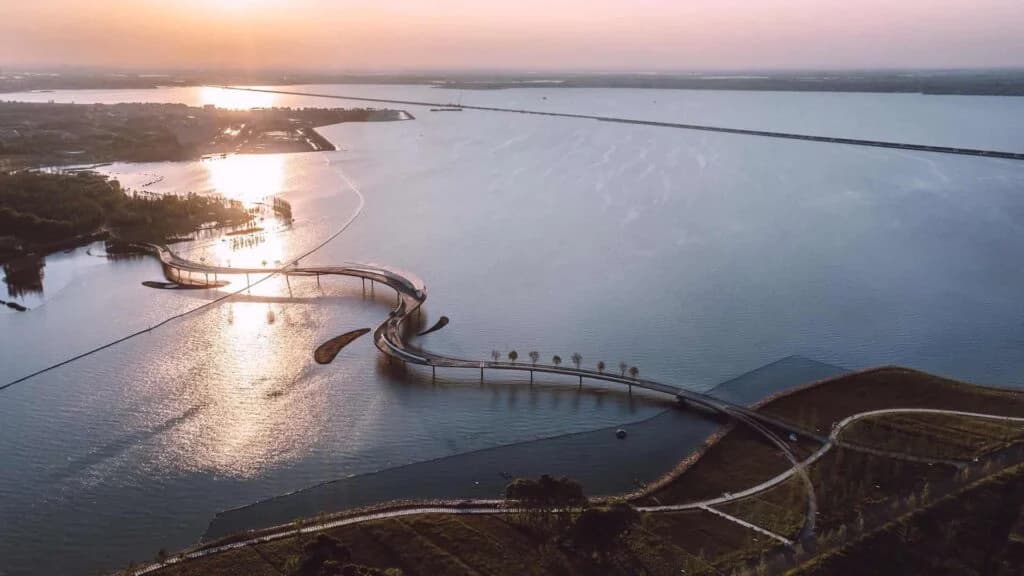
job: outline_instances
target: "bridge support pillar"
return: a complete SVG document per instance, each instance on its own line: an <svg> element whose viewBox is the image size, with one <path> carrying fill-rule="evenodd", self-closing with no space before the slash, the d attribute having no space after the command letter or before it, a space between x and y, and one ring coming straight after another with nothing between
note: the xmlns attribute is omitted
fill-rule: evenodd
<svg viewBox="0 0 1024 576"><path fill-rule="evenodd" d="M285 274L286 284L288 288L290 298L292 296L292 292L290 284L290 280L288 275L287 273Z"/></svg>
<svg viewBox="0 0 1024 576"><path fill-rule="evenodd" d="M321 275L319 274L316 275L317 284L318 288L321 288Z"/></svg>
<svg viewBox="0 0 1024 576"><path fill-rule="evenodd" d="M436 366L431 365L432 371L432 381L436 380Z"/></svg>

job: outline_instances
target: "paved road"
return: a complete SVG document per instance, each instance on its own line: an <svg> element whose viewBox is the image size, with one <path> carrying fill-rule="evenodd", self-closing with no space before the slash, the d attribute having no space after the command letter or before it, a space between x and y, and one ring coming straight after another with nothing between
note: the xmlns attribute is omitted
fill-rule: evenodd
<svg viewBox="0 0 1024 576"><path fill-rule="evenodd" d="M1016 160L1024 160L1024 153L1003 151L941 146L825 136L723 127L682 123L640 120L605 116L495 107L464 105L456 105L446 103L363 97L281 90L224 86L216 86L223 89L349 100L393 104L435 107L446 107L453 106L461 109L560 117L650 126L724 133L752 136L800 140L836 144L908 150L936 153L977 156Z"/></svg>

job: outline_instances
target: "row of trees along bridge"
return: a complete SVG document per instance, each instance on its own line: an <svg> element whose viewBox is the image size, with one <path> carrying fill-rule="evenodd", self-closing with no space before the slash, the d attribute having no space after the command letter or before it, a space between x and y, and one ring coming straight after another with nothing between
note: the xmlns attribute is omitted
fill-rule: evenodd
<svg viewBox="0 0 1024 576"><path fill-rule="evenodd" d="M625 378L628 371L630 377L635 380L639 378L639 369L635 366L629 366L625 361L620 361L618 365L621 377ZM583 358L581 354L577 353L573 353L570 358L577 370L581 369ZM541 355L536 351L532 351L528 353L532 366L536 366L539 363ZM516 350L512 350L507 353L508 362L515 364L519 360L519 355ZM552 356L551 363L557 367L561 365L563 361L562 357L556 354ZM496 362L500 361L503 355L499 350L492 350L491 355L492 359ZM605 361L599 361L596 365L597 371L603 374L607 367ZM531 384L533 381L533 371L530 370ZM580 386L581 385L583 376L579 375Z"/></svg>

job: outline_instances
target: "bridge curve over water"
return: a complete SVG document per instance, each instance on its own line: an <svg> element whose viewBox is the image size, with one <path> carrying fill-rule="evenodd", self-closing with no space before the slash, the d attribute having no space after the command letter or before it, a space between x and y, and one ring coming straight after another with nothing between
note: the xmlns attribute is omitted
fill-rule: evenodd
<svg viewBox="0 0 1024 576"><path fill-rule="evenodd" d="M317 267L302 267L291 265L280 268L241 268L207 265L182 258L165 246L147 243L145 247L160 259L165 275L169 280L181 282L183 272L189 275L188 281L194 285L203 285L192 280L192 274L203 274L203 282L209 283L209 275L213 274L215 283L219 274L245 274L297 276L318 276L329 275L355 277L386 285L396 291L396 304L385 320L373 332L375 346L389 358L421 366L468 369L491 370L524 371L566 375L586 378L644 389L673 396L680 404L729 417L749 427L777 448L789 462L805 487L807 506L801 538L813 536L817 511L816 497L811 479L788 443L779 436L778 431L794 434L826 444L828 438L795 425L703 393L649 379L627 378L623 375L555 365L462 359L435 353L411 346L405 339L403 326L407 320L421 308L426 299L426 286L418 277L392 268L375 264L357 263Z"/></svg>
<svg viewBox="0 0 1024 576"><path fill-rule="evenodd" d="M318 276L329 275L354 277L383 284L396 291L396 303L386 319L373 332L375 346L389 358L421 366L468 369L491 370L524 371L566 375L585 378L640 388L673 396L680 404L729 417L749 427L777 448L790 463L792 472L797 475L804 487L806 496L806 511L800 539L813 538L817 513L817 501L812 481L790 445L778 435L778 431L799 435L827 445L829 438L806 430L795 425L703 393L649 379L627 378L623 375L555 365L462 359L431 352L409 345L405 338L404 323L424 305L427 294L426 286L418 277L387 266L363 263L349 263L331 266L300 267L296 264L277 268L246 268L209 265L184 259L163 245L145 244L145 248L158 256L167 280L214 287L208 276L213 275L215 284L220 274L245 274L297 276ZM192 274L204 274L200 283L193 279Z"/></svg>
<svg viewBox="0 0 1024 576"><path fill-rule="evenodd" d="M451 368L549 373L601 381L644 389L673 396L681 402L697 408L756 423L769 429L780 430L824 442L826 437L811 431L704 393L661 382L575 367L498 361L463 359L432 352L410 345L405 336L404 326L407 320L421 308L426 300L427 290L424 282L413 274L384 265L352 262L338 265L305 267L287 266L282 268L234 267L211 265L182 258L164 245L146 244L146 248L158 257L168 280L189 285L214 287L219 275L234 275L337 276L353 277L382 284L396 291L396 304L385 320L373 332L375 346L388 357L407 363L435 368ZM203 275L201 279L194 278L198 274Z"/></svg>

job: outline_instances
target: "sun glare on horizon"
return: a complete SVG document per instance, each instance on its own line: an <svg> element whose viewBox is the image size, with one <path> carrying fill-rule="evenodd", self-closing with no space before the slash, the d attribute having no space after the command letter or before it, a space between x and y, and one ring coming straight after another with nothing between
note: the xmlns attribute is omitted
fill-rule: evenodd
<svg viewBox="0 0 1024 576"><path fill-rule="evenodd" d="M234 109L266 108L274 106L277 98L275 94L264 92L259 92L244 90L227 89L213 86L205 86L201 88L200 99L202 105L212 105L219 108Z"/></svg>

